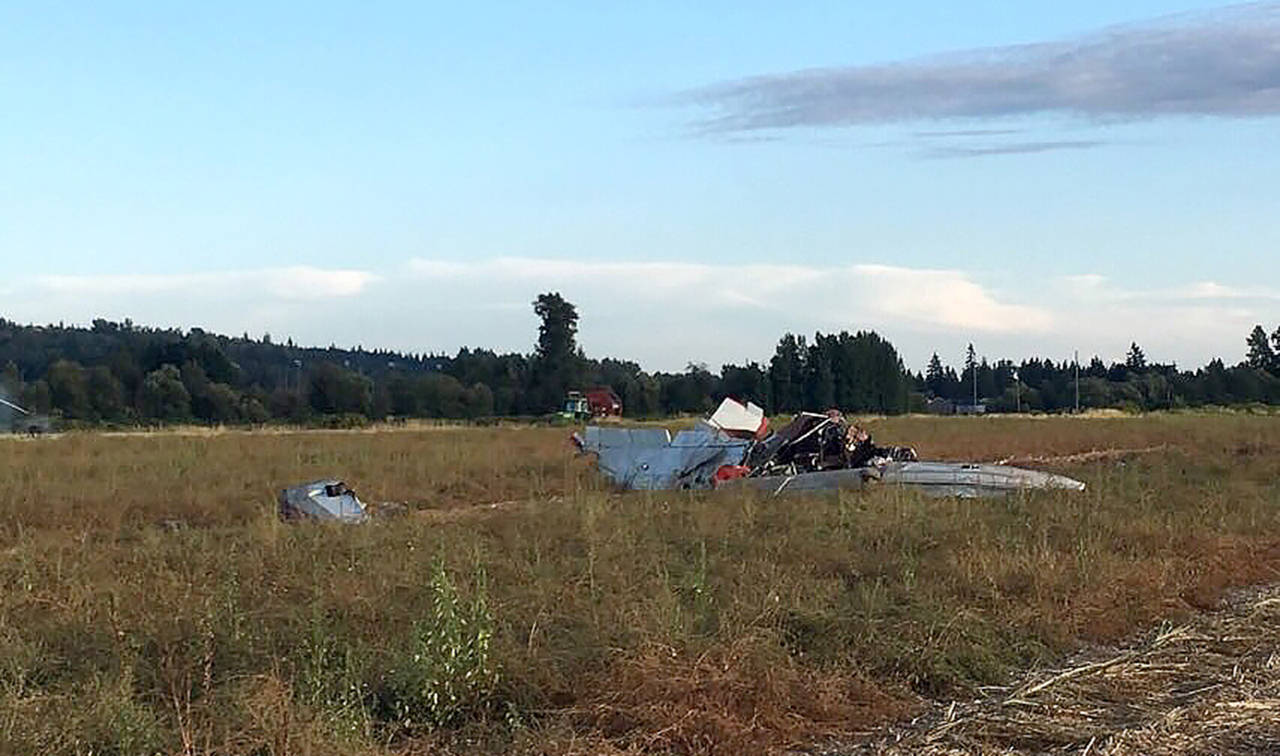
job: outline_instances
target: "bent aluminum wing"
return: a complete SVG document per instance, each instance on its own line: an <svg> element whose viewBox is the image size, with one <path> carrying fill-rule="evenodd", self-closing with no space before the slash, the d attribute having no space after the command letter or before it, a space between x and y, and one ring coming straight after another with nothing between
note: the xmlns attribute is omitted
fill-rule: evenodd
<svg viewBox="0 0 1280 756"><path fill-rule="evenodd" d="M904 486L931 496L970 498L1000 496L1016 490L1038 489L1084 490L1085 483L1064 476L1002 465L935 462L890 462L878 468L869 467L735 479L723 482L720 489L749 488L772 494L858 489L874 483Z"/></svg>
<svg viewBox="0 0 1280 756"><path fill-rule="evenodd" d="M895 462L884 465L880 472L883 483L909 486L935 496L979 497L999 495L1012 491L1030 489L1084 490L1085 483L1065 476L1003 465L936 462Z"/></svg>

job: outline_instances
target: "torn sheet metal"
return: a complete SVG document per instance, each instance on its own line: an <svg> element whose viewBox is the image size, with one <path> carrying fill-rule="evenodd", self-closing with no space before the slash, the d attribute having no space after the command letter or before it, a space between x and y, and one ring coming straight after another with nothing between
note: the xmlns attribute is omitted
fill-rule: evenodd
<svg viewBox="0 0 1280 756"><path fill-rule="evenodd" d="M804 472L877 466L889 461L915 461L917 457L915 450L909 447L877 446L867 432L858 425L846 421L839 411L831 410L825 413L800 412L791 422L765 438L752 448L747 463L757 475L766 476Z"/></svg>
<svg viewBox="0 0 1280 756"><path fill-rule="evenodd" d="M699 489L712 487L715 474L721 467L741 464L751 444L749 440L733 438L713 427L703 424L694 429L678 431L672 438L667 430L588 426L581 435L574 434L574 442L582 452L596 455L598 469L615 485L621 488L635 490Z"/></svg>
<svg viewBox="0 0 1280 756"><path fill-rule="evenodd" d="M717 429L733 437L742 438L763 438L767 433L768 422L763 409L751 402L744 404L730 398L725 398L717 409L705 422Z"/></svg>
<svg viewBox="0 0 1280 756"><path fill-rule="evenodd" d="M278 501L280 517L285 520L308 520L331 521L353 524L363 523L368 520L368 513L354 492L340 480L326 478L281 490Z"/></svg>

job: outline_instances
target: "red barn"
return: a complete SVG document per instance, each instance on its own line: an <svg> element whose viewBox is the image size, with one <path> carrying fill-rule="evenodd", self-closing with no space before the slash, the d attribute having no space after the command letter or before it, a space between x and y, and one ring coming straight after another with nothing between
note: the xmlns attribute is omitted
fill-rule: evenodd
<svg viewBox="0 0 1280 756"><path fill-rule="evenodd" d="M598 387L584 391L592 417L621 416L623 411L622 401L610 387Z"/></svg>

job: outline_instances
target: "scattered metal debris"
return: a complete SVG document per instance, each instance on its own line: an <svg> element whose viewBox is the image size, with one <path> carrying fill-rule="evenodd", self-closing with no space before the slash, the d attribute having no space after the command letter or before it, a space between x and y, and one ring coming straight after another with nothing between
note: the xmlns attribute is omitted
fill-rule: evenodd
<svg viewBox="0 0 1280 756"><path fill-rule="evenodd" d="M367 511L354 492L339 479L319 480L282 490L278 498L280 518L287 521L306 520L333 521L354 524L365 523L369 518Z"/></svg>
<svg viewBox="0 0 1280 756"><path fill-rule="evenodd" d="M409 505L404 502L380 502L374 504L371 513L373 516L381 518L390 518L403 517L408 515L410 511Z"/></svg>
<svg viewBox="0 0 1280 756"><path fill-rule="evenodd" d="M631 490L704 489L716 487L745 487L769 492L829 490L863 487L870 483L906 485L933 495L968 497L990 496L1027 488L1084 490L1084 483L1064 476L996 464L922 462L912 447L876 445L868 432L847 420L836 410L820 413L802 412L783 428L771 433L761 408L726 398L715 413L692 429L680 431L673 437L664 429L589 426L572 440L582 453L596 455L598 469L618 487Z"/></svg>
<svg viewBox="0 0 1280 756"><path fill-rule="evenodd" d="M188 525L184 520L180 519L168 518L160 521L159 526L170 533L177 533L187 529Z"/></svg>

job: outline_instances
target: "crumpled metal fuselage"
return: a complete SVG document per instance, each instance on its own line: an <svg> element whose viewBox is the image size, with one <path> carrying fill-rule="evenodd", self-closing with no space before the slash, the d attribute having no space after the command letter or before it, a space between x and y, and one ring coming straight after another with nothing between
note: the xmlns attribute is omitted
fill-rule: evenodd
<svg viewBox="0 0 1280 756"><path fill-rule="evenodd" d="M855 489L873 485L901 485L936 496L981 497L1028 489L1084 490L1086 484L1065 476L997 464L915 461L913 451L907 460L883 457L834 469L799 469L793 464L777 467L776 435L760 441L732 435L704 421L693 429L680 431L673 436L666 429L589 426L573 440L582 452L596 456L598 469L617 487L626 490L668 490L725 488L750 489L774 493ZM723 469L743 471L723 479L717 473Z"/></svg>

